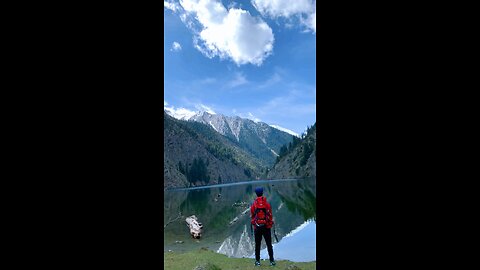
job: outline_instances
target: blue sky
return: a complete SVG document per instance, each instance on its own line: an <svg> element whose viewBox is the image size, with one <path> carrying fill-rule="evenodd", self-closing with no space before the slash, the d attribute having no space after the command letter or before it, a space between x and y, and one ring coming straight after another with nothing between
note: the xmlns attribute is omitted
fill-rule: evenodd
<svg viewBox="0 0 480 270"><path fill-rule="evenodd" d="M316 12L314 0L257 0L245 1L195 0L165 0L164 7L164 106L172 111L192 111L205 110L229 116L238 116L289 129L299 134L316 122Z"/></svg>

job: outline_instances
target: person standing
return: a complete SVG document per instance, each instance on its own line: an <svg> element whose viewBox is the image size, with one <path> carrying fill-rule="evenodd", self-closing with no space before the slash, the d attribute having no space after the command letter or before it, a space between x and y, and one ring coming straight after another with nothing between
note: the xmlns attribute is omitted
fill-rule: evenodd
<svg viewBox="0 0 480 270"><path fill-rule="evenodd" d="M262 237L264 238L266 243L270 261L270 265L273 266L276 264L273 255L273 250L271 236L271 228L274 223L273 218L271 207L263 195L263 188L258 186L255 190L257 197L254 201L251 207L251 224L254 228L255 244L255 266L260 266L260 249L261 245Z"/></svg>

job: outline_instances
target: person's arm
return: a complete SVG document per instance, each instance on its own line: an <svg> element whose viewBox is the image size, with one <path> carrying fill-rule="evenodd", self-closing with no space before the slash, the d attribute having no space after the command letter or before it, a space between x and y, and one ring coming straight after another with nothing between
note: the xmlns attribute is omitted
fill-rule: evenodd
<svg viewBox="0 0 480 270"><path fill-rule="evenodd" d="M273 215L272 208L271 210L271 206L269 203L267 206L269 210L269 218L271 222L272 226L274 224Z"/></svg>
<svg viewBox="0 0 480 270"><path fill-rule="evenodd" d="M254 218L254 204L252 204L251 209L251 224L255 223L253 222Z"/></svg>

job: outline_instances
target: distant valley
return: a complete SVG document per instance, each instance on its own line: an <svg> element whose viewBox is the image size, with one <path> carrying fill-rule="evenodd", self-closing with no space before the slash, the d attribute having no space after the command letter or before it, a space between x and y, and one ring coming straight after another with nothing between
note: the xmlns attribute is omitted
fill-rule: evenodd
<svg viewBox="0 0 480 270"><path fill-rule="evenodd" d="M316 146L314 127L310 128L309 134L302 139L267 124L237 117L232 117L204 112L200 112L184 117L177 117L185 120L175 119L165 110L164 115L164 188L184 187L259 179L298 177L314 175L316 156L311 157L310 148ZM305 162L304 156L310 154Z"/></svg>

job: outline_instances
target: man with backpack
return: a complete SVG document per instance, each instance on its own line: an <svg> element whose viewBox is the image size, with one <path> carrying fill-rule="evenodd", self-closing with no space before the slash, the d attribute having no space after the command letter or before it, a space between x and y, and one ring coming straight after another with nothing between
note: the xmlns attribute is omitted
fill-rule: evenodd
<svg viewBox="0 0 480 270"><path fill-rule="evenodd" d="M255 229L255 266L260 266L260 248L262 239L262 235L266 243L270 261L270 265L273 266L276 264L274 260L271 236L271 229L274 222L273 219L271 207L270 205L263 196L263 188L258 186L255 190L257 197L254 201L251 207L251 224Z"/></svg>

